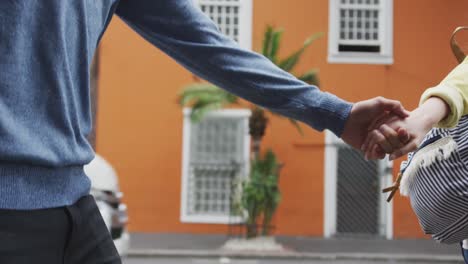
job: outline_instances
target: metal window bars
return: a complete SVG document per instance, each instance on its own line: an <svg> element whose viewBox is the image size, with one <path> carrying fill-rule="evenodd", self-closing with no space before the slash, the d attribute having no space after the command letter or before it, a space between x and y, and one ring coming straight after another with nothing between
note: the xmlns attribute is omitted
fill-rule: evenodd
<svg viewBox="0 0 468 264"><path fill-rule="evenodd" d="M240 0L198 0L199 4L202 11L210 17L216 24L221 32L228 36L235 41L239 41L239 19L241 4Z"/></svg>
<svg viewBox="0 0 468 264"><path fill-rule="evenodd" d="M370 236L379 236L380 220L380 181L377 161L365 161L361 153L345 145L338 145L338 164L337 187L337 236L357 235Z"/></svg>
<svg viewBox="0 0 468 264"><path fill-rule="evenodd" d="M226 118L222 117L208 117L200 123L191 123L190 146L190 155L187 190L188 195L186 205L188 215L212 217L216 216L229 218L232 214L231 205L232 187L236 181L247 176L242 174L246 173L245 145L245 118Z"/></svg>
<svg viewBox="0 0 468 264"><path fill-rule="evenodd" d="M346 46L348 45L367 46L380 46L381 42L380 23L381 25L381 4L379 0L341 0L339 3L340 14L339 33L338 44Z"/></svg>

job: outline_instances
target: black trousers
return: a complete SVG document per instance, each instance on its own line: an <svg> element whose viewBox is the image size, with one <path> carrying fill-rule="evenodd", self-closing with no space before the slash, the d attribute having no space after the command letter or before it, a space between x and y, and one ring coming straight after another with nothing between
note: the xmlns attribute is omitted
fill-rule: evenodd
<svg viewBox="0 0 468 264"><path fill-rule="evenodd" d="M6 264L114 264L121 263L121 261L108 230L101 216L97 206L92 196L86 196L81 199L71 206L51 209L27 211L5 210L0 210L0 264Z"/></svg>

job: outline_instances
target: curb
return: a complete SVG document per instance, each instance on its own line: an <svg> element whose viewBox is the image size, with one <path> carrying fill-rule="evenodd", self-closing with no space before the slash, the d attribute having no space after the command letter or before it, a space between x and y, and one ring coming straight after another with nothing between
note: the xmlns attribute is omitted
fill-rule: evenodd
<svg viewBox="0 0 468 264"><path fill-rule="evenodd" d="M181 250L159 249L131 249L128 253L128 257L147 258L226 258L245 259L258 258L262 259L299 260L361 260L382 261L386 261L390 260L399 262L402 261L418 261L426 263L460 263L461 257L453 255L436 255L414 254L390 254L368 253L305 253L289 251L283 252L245 252L214 250Z"/></svg>

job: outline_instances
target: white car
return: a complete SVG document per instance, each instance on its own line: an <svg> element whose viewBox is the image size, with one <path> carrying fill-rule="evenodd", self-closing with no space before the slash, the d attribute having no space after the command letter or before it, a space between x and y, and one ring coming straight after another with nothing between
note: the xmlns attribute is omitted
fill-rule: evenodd
<svg viewBox="0 0 468 264"><path fill-rule="evenodd" d="M113 167L102 157L96 154L96 157L88 164L84 167L86 175L91 179L92 185L91 193L94 197L104 220L114 241L116 247L120 255L123 256L127 255L130 241L128 232L126 227L128 222L127 207L125 204L121 203L122 194L120 191L118 183L118 177Z"/></svg>

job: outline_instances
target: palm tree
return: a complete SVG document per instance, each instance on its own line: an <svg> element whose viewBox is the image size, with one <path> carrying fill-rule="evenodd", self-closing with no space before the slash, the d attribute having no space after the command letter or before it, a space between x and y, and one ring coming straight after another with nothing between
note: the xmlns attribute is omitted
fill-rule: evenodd
<svg viewBox="0 0 468 264"><path fill-rule="evenodd" d="M214 85L206 83L195 83L184 88L180 95L179 102L181 106L192 106L191 119L194 122L199 122L209 111L220 109L229 105L238 104L238 98L226 91L221 89ZM297 66L303 54L312 43L324 34L318 33L314 34L305 40L304 44L297 50L288 56L282 59L277 58L279 51L283 33L283 29L276 29L272 26L268 26L264 34L263 45L261 53L283 70L293 73L294 68ZM268 122L265 112L267 109L251 104L252 114L249 121L249 130L252 140L252 151L254 158L258 159L260 152L260 147ZM313 68L300 75L294 75L299 79L313 85L318 85L318 69ZM302 131L297 121L290 119L289 120L302 135Z"/></svg>

